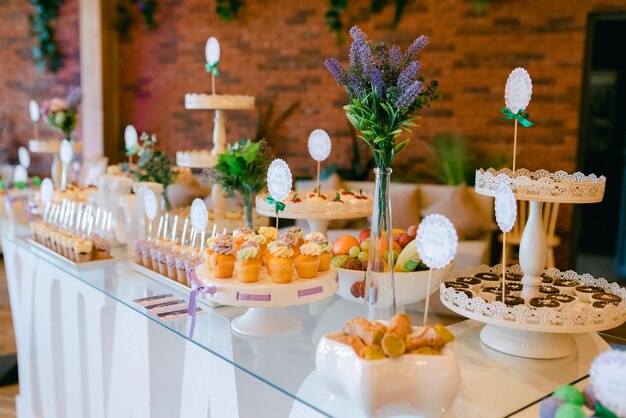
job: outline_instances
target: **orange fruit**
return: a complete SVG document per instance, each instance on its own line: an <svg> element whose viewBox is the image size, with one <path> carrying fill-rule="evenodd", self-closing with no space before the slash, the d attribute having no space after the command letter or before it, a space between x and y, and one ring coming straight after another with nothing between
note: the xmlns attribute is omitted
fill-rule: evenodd
<svg viewBox="0 0 626 418"><path fill-rule="evenodd" d="M359 241L355 237L348 235L343 235L336 240L333 245L333 253L335 256L340 255L348 255L350 248L355 247L353 246L359 247L360 245Z"/></svg>

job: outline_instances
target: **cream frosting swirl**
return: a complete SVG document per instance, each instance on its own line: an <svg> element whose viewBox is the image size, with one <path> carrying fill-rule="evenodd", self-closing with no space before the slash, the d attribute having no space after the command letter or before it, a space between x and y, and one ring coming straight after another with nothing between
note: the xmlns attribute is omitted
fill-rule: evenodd
<svg viewBox="0 0 626 418"><path fill-rule="evenodd" d="M276 257L287 258L292 257L294 252L290 245L283 241L276 241L268 244L268 250L271 255Z"/></svg>
<svg viewBox="0 0 626 418"><path fill-rule="evenodd" d="M258 257L259 251L257 247L251 246L243 247L242 245L242 247L237 253L237 259L241 261L254 259Z"/></svg>
<svg viewBox="0 0 626 418"><path fill-rule="evenodd" d="M279 238L280 241L282 241L291 246L295 246L298 244L299 240L295 235L289 232L286 233L282 234L281 234Z"/></svg>
<svg viewBox="0 0 626 418"><path fill-rule="evenodd" d="M304 237L305 242L306 241L311 241L318 242L322 240L326 239L325 235L320 232L312 232L308 234Z"/></svg>
<svg viewBox="0 0 626 418"><path fill-rule="evenodd" d="M301 254L307 256L318 256L321 254L322 250L320 245L314 242L310 242L301 246L300 249Z"/></svg>
<svg viewBox="0 0 626 418"><path fill-rule="evenodd" d="M242 248L253 247L260 251L260 245L256 242L252 240L247 240L241 244L240 249Z"/></svg>
<svg viewBox="0 0 626 418"><path fill-rule="evenodd" d="M232 255L235 253L234 244L231 240L217 240L213 247L213 251L218 254L227 255Z"/></svg>
<svg viewBox="0 0 626 418"><path fill-rule="evenodd" d="M272 227L260 227L258 231L258 234L263 236L265 237L267 241L274 241L278 235L278 232L276 228Z"/></svg>
<svg viewBox="0 0 626 418"><path fill-rule="evenodd" d="M248 241L253 241L257 243L257 244L261 246L266 244L267 243L267 239L265 236L261 235L256 235L255 233L255 235L249 238L248 237Z"/></svg>
<svg viewBox="0 0 626 418"><path fill-rule="evenodd" d="M299 240L303 238L303 232L301 228L299 227L297 227L293 226L295 227L290 227L287 232L293 234Z"/></svg>
<svg viewBox="0 0 626 418"><path fill-rule="evenodd" d="M242 238L245 240L250 239L253 235L254 237L255 233L251 228L243 226L245 227L236 228L233 232L233 238Z"/></svg>

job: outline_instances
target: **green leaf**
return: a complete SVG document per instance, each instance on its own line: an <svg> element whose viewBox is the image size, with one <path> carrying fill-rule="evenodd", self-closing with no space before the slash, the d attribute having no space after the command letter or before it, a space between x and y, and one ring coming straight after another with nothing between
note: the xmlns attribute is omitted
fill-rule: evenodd
<svg viewBox="0 0 626 418"><path fill-rule="evenodd" d="M394 153L396 154L404 150L407 146L410 141L410 138L409 138L395 145L394 149Z"/></svg>

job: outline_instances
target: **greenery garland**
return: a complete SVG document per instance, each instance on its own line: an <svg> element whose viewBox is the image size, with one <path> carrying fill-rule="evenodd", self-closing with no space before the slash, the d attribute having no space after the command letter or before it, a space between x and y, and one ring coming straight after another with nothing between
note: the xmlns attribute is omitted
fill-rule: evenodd
<svg viewBox="0 0 626 418"><path fill-rule="evenodd" d="M149 29L153 29L157 27L157 24L154 18L155 13L158 5L157 0L121 0L117 5L117 19L114 25L122 40L127 40L129 37L129 31L133 21L129 8L133 6L137 7L142 16L145 26Z"/></svg>
<svg viewBox="0 0 626 418"><path fill-rule="evenodd" d="M29 0L30 4L35 7L35 13L29 16L31 35L36 37L36 42L32 49L32 53L38 69L42 71L48 70L55 72L62 66L63 59L55 38L55 27L54 22L59 16L59 10L64 0Z"/></svg>

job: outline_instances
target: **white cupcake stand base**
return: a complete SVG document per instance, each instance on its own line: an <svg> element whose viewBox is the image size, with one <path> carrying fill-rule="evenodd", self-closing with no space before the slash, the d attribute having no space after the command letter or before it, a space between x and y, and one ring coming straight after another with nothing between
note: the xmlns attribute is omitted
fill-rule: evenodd
<svg viewBox="0 0 626 418"><path fill-rule="evenodd" d="M246 313L234 319L231 323L231 328L241 334L251 336L270 336L296 332L301 329L301 323L287 313L284 308L289 306L305 304L319 301L335 294L338 288L338 278L336 269L332 267L328 271L319 273L315 279L299 279L294 270L292 282L283 284L274 283L263 266L258 282L252 283L242 283L235 278L225 279L216 279L203 263L196 270L198 284L207 288L206 297L220 304L229 306L248 307Z"/></svg>
<svg viewBox="0 0 626 418"><path fill-rule="evenodd" d="M493 349L504 353L521 357L541 359L560 358L568 356L576 351L576 345L573 337L569 334L560 334L540 332L523 330L492 325L487 325L480 331L480 338L483 343Z"/></svg>

